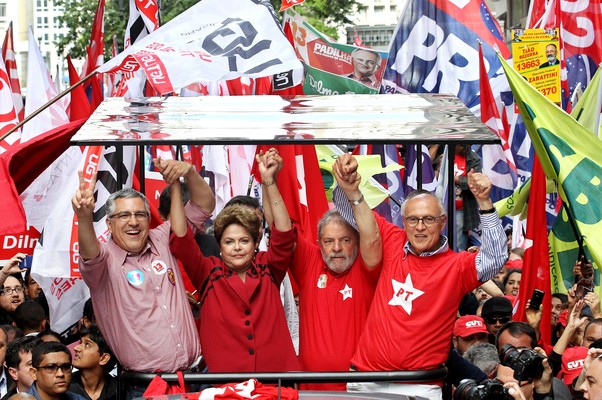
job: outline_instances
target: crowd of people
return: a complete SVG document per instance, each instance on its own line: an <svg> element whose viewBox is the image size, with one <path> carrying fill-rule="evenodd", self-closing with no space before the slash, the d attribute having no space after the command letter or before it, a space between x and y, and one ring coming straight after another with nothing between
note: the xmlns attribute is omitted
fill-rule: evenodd
<svg viewBox="0 0 602 400"><path fill-rule="evenodd" d="M515 301L521 285L522 252L511 247L490 196L491 180L471 167L461 176L464 204L474 208L482 234L480 247L455 253L442 233L449 219L440 198L422 189L409 194L401 206L404 228L398 227L371 210L362 193L357 160L350 154L341 155L332 166L337 183L333 196L334 208L324 214L317 227L317 244L300 235L290 218L276 179L284 163L275 148L256 155L262 186L262 205L251 197L237 196L214 217L215 199L207 182L187 162L157 159L153 163L168 185L161 198L160 212L165 221L150 229L151 210L145 195L129 188L112 193L105 206L109 241L98 241L93 226L95 177L86 181L82 175L71 204L78 219L80 269L91 295L77 330L68 339L52 332L43 292L30 274L18 266L26 254L18 253L0 270L0 359L4 366L0 379L0 395L5 399L28 395L40 400L100 400L117 398L117 379L111 374L117 362L123 370L138 372L263 372L426 371L448 366L447 378L428 382L363 382L303 383L301 389L394 393L431 399L458 398L469 388L502 388L510 399L602 399L602 319L599 296L576 285L565 294L554 294L552 303L526 308L527 322L513 320ZM552 309L552 338L541 338L540 328L543 307ZM126 399L142 396L147 385L126 382ZM580 259L574 270L578 283L591 265ZM287 272L296 284L298 308L290 300L292 291ZM186 291L185 278L194 287L195 297Z"/></svg>

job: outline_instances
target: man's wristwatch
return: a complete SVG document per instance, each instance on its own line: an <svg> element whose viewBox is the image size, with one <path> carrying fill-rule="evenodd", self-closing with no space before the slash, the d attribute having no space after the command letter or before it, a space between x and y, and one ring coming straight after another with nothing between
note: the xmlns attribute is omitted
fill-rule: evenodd
<svg viewBox="0 0 602 400"><path fill-rule="evenodd" d="M365 195L361 194L359 199L355 200L353 200L349 199L350 204L353 206L357 206L363 202L364 200L364 196Z"/></svg>

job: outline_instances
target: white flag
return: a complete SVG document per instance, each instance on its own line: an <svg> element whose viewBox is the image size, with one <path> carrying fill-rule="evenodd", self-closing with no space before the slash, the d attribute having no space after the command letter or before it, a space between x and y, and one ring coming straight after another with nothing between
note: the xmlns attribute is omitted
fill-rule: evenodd
<svg viewBox="0 0 602 400"><path fill-rule="evenodd" d="M148 80L160 94L172 93L194 82L226 80L242 76L255 78L276 75L274 81L277 89L293 86L301 82L303 75L303 66L296 56L293 48L284 35L273 13L273 9L267 0L256 1L248 0L202 0L160 28L134 44L99 68L98 72L116 72L133 73L140 69L144 70Z"/></svg>
<svg viewBox="0 0 602 400"><path fill-rule="evenodd" d="M25 104L25 117L28 116L59 94L51 78L47 67L45 63L32 30L30 26L29 31L29 42L27 76L28 90L27 100ZM57 101L51 106L39 114L23 126L21 142L25 142L30 139L53 128L70 122L66 112L68 101L68 96Z"/></svg>
<svg viewBox="0 0 602 400"><path fill-rule="evenodd" d="M32 274L43 289L49 304L51 329L62 333L81 318L84 304L89 296L89 291L80 275L78 262L77 221L71 206L71 200L79 182L77 170L85 171L86 176L91 176L98 168L98 178L96 186L97 197L94 218L94 227L98 237L107 237L104 205L109 195L122 187L122 183L129 187L132 182L132 176L136 158L136 148L124 147L123 164L117 167L114 147L105 148L87 147L81 163L67 173L62 188L61 197L54 202L37 245L34 251ZM123 182L118 182L117 170L124 171Z"/></svg>

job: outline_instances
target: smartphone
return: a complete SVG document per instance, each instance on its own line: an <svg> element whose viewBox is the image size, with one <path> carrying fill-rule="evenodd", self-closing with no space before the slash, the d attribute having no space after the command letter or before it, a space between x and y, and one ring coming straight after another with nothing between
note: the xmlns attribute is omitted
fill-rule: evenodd
<svg viewBox="0 0 602 400"><path fill-rule="evenodd" d="M539 310L543 300L545 292L541 290L537 289L534 289L530 302L530 308L532 309Z"/></svg>
<svg viewBox="0 0 602 400"><path fill-rule="evenodd" d="M30 269L32 265L33 256L31 255L29 255L27 256L21 260L19 265L21 269Z"/></svg>
<svg viewBox="0 0 602 400"><path fill-rule="evenodd" d="M585 298L585 297L588 293L593 292L593 288L588 286L581 286L582 288L582 297L580 298Z"/></svg>

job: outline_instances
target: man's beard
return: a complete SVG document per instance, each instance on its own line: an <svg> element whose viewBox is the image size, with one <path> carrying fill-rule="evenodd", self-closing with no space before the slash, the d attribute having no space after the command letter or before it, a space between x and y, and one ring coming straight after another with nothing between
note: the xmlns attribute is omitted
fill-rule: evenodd
<svg viewBox="0 0 602 400"><path fill-rule="evenodd" d="M357 246L350 256L345 256L344 252L331 253L331 254L327 256L322 252L322 256L323 260L329 269L335 273L339 273L338 274L346 272L352 265L357 257L358 251Z"/></svg>

